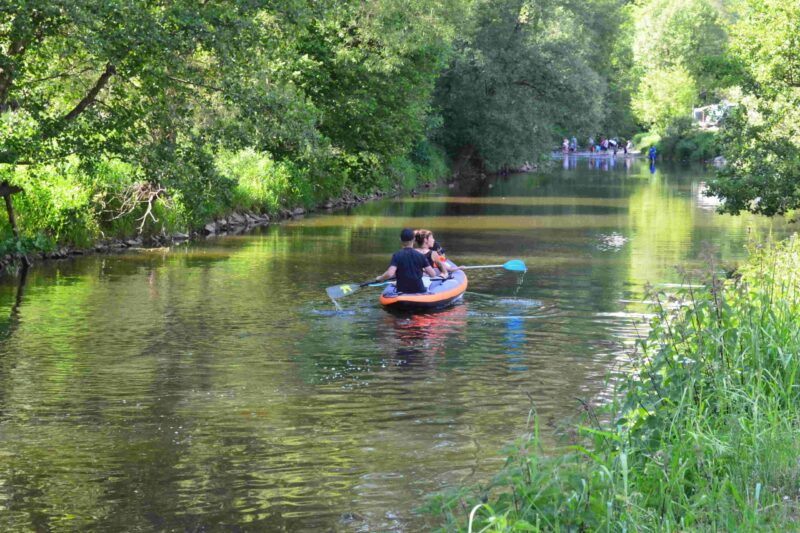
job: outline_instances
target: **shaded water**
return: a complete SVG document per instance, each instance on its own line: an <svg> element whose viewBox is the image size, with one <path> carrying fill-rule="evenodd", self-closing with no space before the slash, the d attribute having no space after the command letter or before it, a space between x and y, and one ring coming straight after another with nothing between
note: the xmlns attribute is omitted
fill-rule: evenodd
<svg viewBox="0 0 800 533"><path fill-rule="evenodd" d="M436 518L414 514L424 495L445 487L486 481L502 464L501 447L522 432L532 397L548 435L559 421L577 412L580 399L603 399L607 373L626 358L637 332L643 333L647 310L642 303L645 283L680 283L675 265L702 266L709 255L729 266L744 257L746 240L785 236L790 230L782 221L717 215L701 191L704 172L698 168L659 168L653 175L644 163L620 160L612 169L611 161L567 160L554 171L466 183L418 196L363 205L349 212L315 216L243 236L216 239L174 249L91 257L35 267L21 292L12 279L0 286L0 530L91 530L418 531L436 524ZM525 260L530 271L523 276L498 270L473 270L464 304L438 314L396 317L379 308L376 288L340 300L344 311L337 313L323 290L333 283L369 279L384 270L402 226L431 228L456 262L471 265L501 263L514 257Z"/></svg>

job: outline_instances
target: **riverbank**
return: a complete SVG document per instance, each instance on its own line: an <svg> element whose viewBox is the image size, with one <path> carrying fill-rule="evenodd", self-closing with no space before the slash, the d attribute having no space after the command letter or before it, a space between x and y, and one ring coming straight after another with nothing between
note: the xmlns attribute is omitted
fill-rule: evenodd
<svg viewBox="0 0 800 533"><path fill-rule="evenodd" d="M283 207L291 204L279 195L280 190L272 182L272 171L263 171L262 176L253 176L250 162L241 163L232 174L237 185L232 194L234 206L205 221L188 227L183 225L181 219L162 204L171 202L169 197L155 199L150 206L159 216L152 216L152 225L139 225L140 221L151 222L142 214L143 208L127 213L125 217L113 217L103 225L98 219L106 200L97 201L98 195L83 194L81 209L84 213L86 227L79 228L83 235L71 239L85 241L80 244L67 238L61 242L53 242L39 235L18 239L8 239L0 244L0 275L24 264L101 253L118 253L129 249L163 247L183 244L191 240L241 234L252 229L300 217L312 212L332 212L389 196L397 196L407 193L413 196L420 190L430 189L437 184L487 177L480 169L472 168L468 171L455 165L446 173L443 154L439 153L437 157L431 157L426 167L417 166L397 175L393 181L386 181L371 192L355 192L349 189L336 196L315 205L309 203L310 193L305 196L294 194L295 207ZM512 171L516 173L531 172L539 167L534 164L527 164ZM45 195L49 200L59 195L58 181ZM60 222L39 222L35 225L49 231ZM80 187L79 179L67 184L75 189ZM190 207L182 206L171 211L188 211ZM75 212L78 208L67 206L67 212ZM252 185L254 181L262 181L269 184ZM29 207L29 211L41 216L41 206L38 213ZM76 230L63 232L69 235L76 235ZM53 215L44 218L61 219ZM93 226L92 233L86 229Z"/></svg>
<svg viewBox="0 0 800 533"><path fill-rule="evenodd" d="M316 208L296 207L292 209L283 209L271 215L249 211L232 211L207 222L198 228L184 231L164 232L142 236L138 234L108 239L101 239L87 246L77 246L66 244L45 250L21 250L0 256L0 275L24 264L30 265L36 262L58 260L98 253L117 253L132 249L161 247L179 245L196 239L238 235L256 228L303 216L308 212L320 210L332 211L349 207L386 196L387 193L378 192L370 194L362 195L348 193L335 200L328 201ZM401 194L398 190L393 194Z"/></svg>
<svg viewBox="0 0 800 533"><path fill-rule="evenodd" d="M650 335L640 341L609 402L598 410L586 403L584 421L576 426L567 452L553 457L542 452L535 408L530 413L529 432L516 443L504 469L489 487L451 492L432 498L429 509L444 516L448 529L469 528L483 531L596 530L792 530L800 512L800 467L796 461L800 450L800 387L798 375L800 361L796 354L800 321L800 240L795 236L777 245L752 250L749 260L732 279L719 279L715 264L701 286L687 273L686 288L676 293L654 292L648 298L656 303Z"/></svg>
<svg viewBox="0 0 800 533"><path fill-rule="evenodd" d="M439 182L456 180L459 176L450 174L435 181L427 180L425 176L420 176L421 182L412 181L410 190L397 185L387 190L379 190L369 193L356 193L348 190L336 198L329 199L317 206L273 209L269 212L236 209L226 212L192 228L183 228L166 231L166 226L161 226L161 231L144 233L134 232L109 238L105 237L80 245L73 243L50 243L40 238L29 238L12 242L0 251L0 274L16 271L23 264L30 265L37 262L59 260L99 253L118 253L133 249L150 248L179 245L193 240L242 234L253 229L301 217L312 212L333 212L389 196L397 196L404 193L416 194L417 189L429 189Z"/></svg>

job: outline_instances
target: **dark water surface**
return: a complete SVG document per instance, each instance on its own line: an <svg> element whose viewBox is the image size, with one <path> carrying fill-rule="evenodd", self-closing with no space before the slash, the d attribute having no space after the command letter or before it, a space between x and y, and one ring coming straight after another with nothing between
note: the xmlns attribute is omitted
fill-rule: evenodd
<svg viewBox="0 0 800 533"><path fill-rule="evenodd" d="M730 266L745 256L746 241L785 236L791 228L781 220L716 215L713 202L701 195L703 169L660 166L653 175L645 164L620 160L612 167L610 160L559 162L555 171L466 183L415 197L371 203L346 212L311 217L243 236L220 238L177 248L84 258L38 266L29 273L21 294L13 278L0 285L0 530L191 531L421 531L435 524L436 518L414 514L426 494L446 487L485 481L502 465L501 447L524 431L531 396L551 439L556 423L580 409L576 398L602 400L608 371L627 360L636 332L644 333L644 283L673 284L682 281L674 266L701 267L709 255ZM473 270L464 304L435 315L396 317L380 309L377 289L366 289L341 301L344 311L336 314L323 289L337 282L366 280L384 271L402 226L431 228L456 262L469 265L501 263L513 258L524 259L531 270L523 276L499 270Z"/></svg>

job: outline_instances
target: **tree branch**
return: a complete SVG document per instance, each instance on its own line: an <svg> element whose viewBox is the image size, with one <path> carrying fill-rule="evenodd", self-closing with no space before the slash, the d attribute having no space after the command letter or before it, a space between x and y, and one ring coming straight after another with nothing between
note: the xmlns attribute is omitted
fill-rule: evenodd
<svg viewBox="0 0 800 533"><path fill-rule="evenodd" d="M95 100L98 94L105 86L112 75L116 74L116 69L113 64L108 63L105 70L100 76L94 86L87 94L68 114L63 117L62 122L68 122L73 120L89 107Z"/></svg>
<svg viewBox="0 0 800 533"><path fill-rule="evenodd" d="M527 80L517 80L512 82L513 85L517 85L527 87L534 90L540 96L544 96L545 94L541 88Z"/></svg>
<svg viewBox="0 0 800 533"><path fill-rule="evenodd" d="M216 92L220 92L224 89L214 86L191 81L178 78L168 75L167 78L178 83L206 89Z"/></svg>
<svg viewBox="0 0 800 533"><path fill-rule="evenodd" d="M73 76L83 75L92 70L91 68L85 68L81 70L76 72L65 72L41 78L31 80L26 83L31 85L55 79L65 78Z"/></svg>

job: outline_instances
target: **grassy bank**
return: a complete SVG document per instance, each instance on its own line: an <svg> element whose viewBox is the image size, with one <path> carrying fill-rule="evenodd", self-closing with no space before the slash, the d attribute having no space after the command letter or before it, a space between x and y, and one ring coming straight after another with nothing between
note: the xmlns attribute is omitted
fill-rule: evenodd
<svg viewBox="0 0 800 533"><path fill-rule="evenodd" d="M389 161L365 160L343 156L322 161L316 167L273 158L269 153L248 149L210 154L204 165L198 165L192 177L163 188L147 180L142 169L131 163L110 159L89 163L74 156L58 164L13 167L0 165L0 179L21 187L24 191L13 196L15 212L21 235L19 241L13 237L5 208L0 209L0 255L46 251L60 246L85 247L100 239L143 237L195 230L210 220L239 210L274 215L296 207L311 208L344 195L393 190L406 190L441 178L447 174L447 166L442 151L427 144L417 148L412 154Z"/></svg>
<svg viewBox="0 0 800 533"><path fill-rule="evenodd" d="M723 280L712 274L701 288L690 288L678 294L653 294L658 304L649 336L640 342L631 367L620 381L613 401L598 414L588 413L573 445L562 455L549 456L541 452L535 415L531 419L531 433L518 441L504 469L486 490L463 489L433 497L428 508L446 518L445 530L498 531L580 531L795 530L799 511L800 411L800 240L793 238L779 245L752 250L749 261L733 279Z"/></svg>

